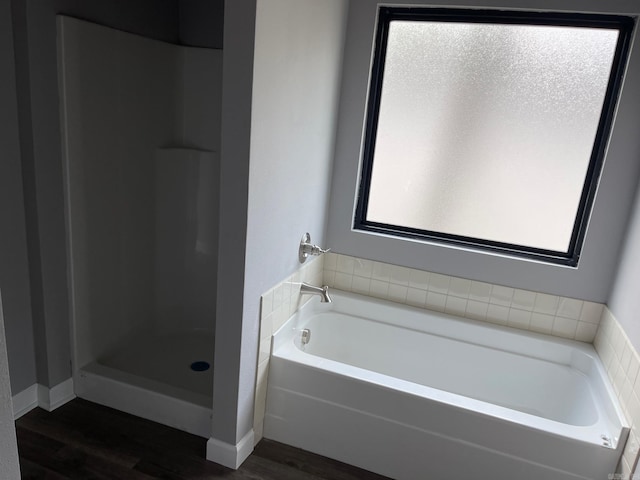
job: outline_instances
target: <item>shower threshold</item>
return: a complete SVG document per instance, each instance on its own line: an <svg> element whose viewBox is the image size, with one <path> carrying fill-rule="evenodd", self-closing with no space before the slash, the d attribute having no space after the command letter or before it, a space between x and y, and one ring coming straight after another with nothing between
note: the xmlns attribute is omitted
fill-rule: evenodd
<svg viewBox="0 0 640 480"><path fill-rule="evenodd" d="M186 331L163 334L149 332L132 338L98 361L85 365L75 375L76 395L87 400L188 432L209 439L211 431L213 369L206 367L213 364L213 335L200 331Z"/></svg>

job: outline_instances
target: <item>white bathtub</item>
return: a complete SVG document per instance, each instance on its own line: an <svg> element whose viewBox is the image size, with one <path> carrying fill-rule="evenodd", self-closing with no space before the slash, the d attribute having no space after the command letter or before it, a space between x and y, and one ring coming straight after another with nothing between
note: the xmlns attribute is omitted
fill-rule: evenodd
<svg viewBox="0 0 640 480"><path fill-rule="evenodd" d="M333 304L320 304L316 298L300 310L274 336L270 366L264 436L398 479L604 479L615 471L629 431L598 355L590 345L472 321L333 290ZM302 346L301 329L310 329L310 343Z"/></svg>

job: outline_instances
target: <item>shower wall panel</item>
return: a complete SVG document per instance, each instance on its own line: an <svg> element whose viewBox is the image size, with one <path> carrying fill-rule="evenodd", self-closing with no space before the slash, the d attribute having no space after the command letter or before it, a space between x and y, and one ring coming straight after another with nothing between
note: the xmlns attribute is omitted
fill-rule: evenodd
<svg viewBox="0 0 640 480"><path fill-rule="evenodd" d="M158 150L156 154L156 222L155 267L156 309L155 320L157 330L164 333L182 330L212 330L215 316L215 291L217 268L217 213L210 208L217 203L217 188L218 180L217 155L212 152L193 149L171 148Z"/></svg>
<svg viewBox="0 0 640 480"><path fill-rule="evenodd" d="M141 331L156 328L156 216L157 206L156 177L157 148L188 145L202 150L217 149L219 142L219 110L213 111L221 93L206 93L215 87L216 51L207 56L207 50L185 48L129 34L60 15L58 22L60 83L61 87L63 139L66 168L67 214L72 283L76 368L99 359L126 337ZM209 216L217 227L217 193L207 206ZM213 172L209 177L217 192L217 177ZM215 277L210 297L215 299ZM217 228L214 244L210 249L217 250ZM214 317L210 317L209 329L213 328Z"/></svg>

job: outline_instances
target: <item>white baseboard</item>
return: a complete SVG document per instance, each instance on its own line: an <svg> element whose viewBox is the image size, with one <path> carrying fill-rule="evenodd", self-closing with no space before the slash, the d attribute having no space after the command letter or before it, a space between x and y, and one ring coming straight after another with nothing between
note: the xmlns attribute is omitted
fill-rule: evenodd
<svg viewBox="0 0 640 480"><path fill-rule="evenodd" d="M63 382L51 388L39 384L35 384L20 392L12 397L14 419L16 420L36 407L40 407L48 411L52 411L75 398L73 379L69 378Z"/></svg>
<svg viewBox="0 0 640 480"><path fill-rule="evenodd" d="M208 439L206 456L207 460L214 462L233 469L238 469L240 466L252 452L254 447L254 432L252 428L238 443L234 445L212 438Z"/></svg>
<svg viewBox="0 0 640 480"><path fill-rule="evenodd" d="M38 385L38 406L48 411L52 411L64 404L75 398L73 378L70 378L65 381L51 388L50 389L41 385Z"/></svg>
<svg viewBox="0 0 640 480"><path fill-rule="evenodd" d="M13 410L14 420L16 420L33 409L38 406L38 385L34 384L22 391L12 397Z"/></svg>

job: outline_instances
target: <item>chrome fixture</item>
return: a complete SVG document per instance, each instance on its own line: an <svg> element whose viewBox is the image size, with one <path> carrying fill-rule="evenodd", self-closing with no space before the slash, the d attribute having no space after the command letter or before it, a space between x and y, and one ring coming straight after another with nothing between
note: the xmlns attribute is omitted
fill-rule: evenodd
<svg viewBox="0 0 640 480"><path fill-rule="evenodd" d="M330 249L323 249L316 245L311 244L311 238L308 232L302 236L300 243L299 250L299 259L300 263L304 263L308 256L317 256L330 251Z"/></svg>
<svg viewBox="0 0 640 480"><path fill-rule="evenodd" d="M321 303L331 303L332 301L328 291L328 286L317 287L309 284L305 282L301 283L300 294L313 294L321 296Z"/></svg>
<svg viewBox="0 0 640 480"><path fill-rule="evenodd" d="M309 329L303 329L301 333L301 341L302 345L305 345L309 343L311 335L311 333Z"/></svg>

